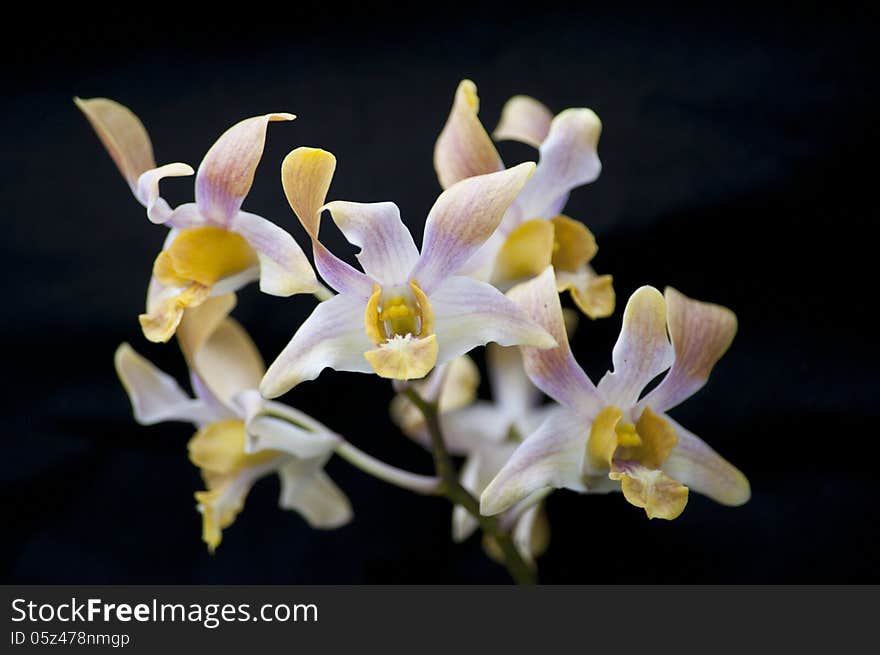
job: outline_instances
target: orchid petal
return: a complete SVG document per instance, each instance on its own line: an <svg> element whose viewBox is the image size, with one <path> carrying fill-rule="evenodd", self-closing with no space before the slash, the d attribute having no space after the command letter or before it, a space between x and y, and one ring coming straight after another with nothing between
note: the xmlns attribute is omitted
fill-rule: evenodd
<svg viewBox="0 0 880 655"><path fill-rule="evenodd" d="M551 264L555 244L553 223L542 219L533 219L521 223L510 232L497 254L492 273L492 283L499 288L508 288L518 282L527 280L540 274Z"/></svg>
<svg viewBox="0 0 880 655"><path fill-rule="evenodd" d="M266 132L269 122L294 120L295 116L288 113L272 113L243 120L230 128L214 143L200 164L196 177L195 198L200 210L207 219L219 225L226 225L238 212L252 185L256 169L264 150Z"/></svg>
<svg viewBox="0 0 880 655"><path fill-rule="evenodd" d="M156 224L164 224L171 220L175 213L164 199L159 196L159 182L166 177L178 177L194 175L194 171L191 166L183 163L172 163L145 171L138 177L134 191L136 198L146 207L149 220Z"/></svg>
<svg viewBox="0 0 880 655"><path fill-rule="evenodd" d="M632 505L644 509L649 519L657 518L672 520L678 517L683 511L688 501L689 495L688 488L664 472L635 463L628 462L612 470L609 474L610 479L620 481L622 491L626 500Z"/></svg>
<svg viewBox="0 0 880 655"><path fill-rule="evenodd" d="M463 276L454 276L445 280L442 286L436 290L430 299L434 313L434 327L439 345L438 365L480 346L492 341L504 346L524 345L539 348L549 348L556 345L555 339L513 302L492 286Z"/></svg>
<svg viewBox="0 0 880 655"><path fill-rule="evenodd" d="M234 397L240 392L258 388L265 371L265 365L261 356L255 345L243 327L236 321L227 317L220 324L203 346L194 354L192 366L209 389L227 406L231 406ZM184 318L184 322L188 321L194 310L190 310Z"/></svg>
<svg viewBox="0 0 880 655"><path fill-rule="evenodd" d="M516 202L517 209L523 219L543 218L550 219L560 210L559 202L574 188L594 181L602 170L596 149L601 130L601 122L592 110L584 108L564 110L553 119L548 136L541 145L539 163L534 175L524 187Z"/></svg>
<svg viewBox="0 0 880 655"><path fill-rule="evenodd" d="M527 509L517 521L511 536L518 551L528 563L534 564L534 559L544 553L549 545L550 535L549 522L543 504L537 504Z"/></svg>
<svg viewBox="0 0 880 655"><path fill-rule="evenodd" d="M583 479L583 469L589 425L582 416L560 406L516 449L507 462L483 492L480 501L480 512L485 515L495 515L510 508L534 492L546 488L566 488L577 491L586 491Z"/></svg>
<svg viewBox="0 0 880 655"><path fill-rule="evenodd" d="M172 377L162 371L136 352L129 344L123 343L117 348L114 359L116 371L130 399L136 421L143 425L150 425L166 421L180 421L201 425L217 420L218 416L210 407L200 400L190 398Z"/></svg>
<svg viewBox="0 0 880 655"><path fill-rule="evenodd" d="M526 375L522 355L519 348L506 348L490 343L486 351L488 370L493 398L504 414L513 418L519 417L529 409L535 407L540 403L541 393Z"/></svg>
<svg viewBox="0 0 880 655"><path fill-rule="evenodd" d="M479 103L475 84L469 80L464 80L459 83L449 117L435 144L434 155L434 164L441 186L445 189L466 178L495 172L503 169L504 165L492 141L478 117Z"/></svg>
<svg viewBox="0 0 880 655"><path fill-rule="evenodd" d="M672 364L674 354L666 332L666 303L658 290L649 286L642 286L634 292L627 303L624 313L621 331L612 353L613 371L606 374L600 382L598 388L609 404L625 408L632 407L647 384Z"/></svg>
<svg viewBox="0 0 880 655"><path fill-rule="evenodd" d="M260 264L260 290L268 294L278 296L288 296L300 293L313 293L317 288L317 278L308 260L299 245L289 233L264 218L254 214L239 211L230 224L230 230L244 237L257 254Z"/></svg>
<svg viewBox="0 0 880 655"><path fill-rule="evenodd" d="M455 505L452 514L452 538L455 543L461 543L468 539L476 530L479 526L479 521L460 505ZM461 469L460 480L461 485L473 495L478 495L482 489L479 484L479 478L481 465L479 453L468 458Z"/></svg>
<svg viewBox="0 0 880 655"><path fill-rule="evenodd" d="M145 172L156 167L151 141L142 122L129 108L115 101L105 98L82 99L74 97L74 102L87 118L97 135L136 197L138 197L138 178Z"/></svg>
<svg viewBox="0 0 880 655"><path fill-rule="evenodd" d="M426 337L415 337L410 334L403 336L394 336L377 347L364 352L363 355L377 375L383 378L397 380L403 380L422 379L432 370L437 362L439 349L436 335L432 334Z"/></svg>
<svg viewBox="0 0 880 655"><path fill-rule="evenodd" d="M561 404L581 413L588 418L593 418L604 407L604 402L596 388L572 355L565 329L564 321L552 267L548 267L541 275L512 289L507 296L556 339L558 346L550 349L522 348L525 372L533 383L546 394Z"/></svg>
<svg viewBox="0 0 880 655"><path fill-rule="evenodd" d="M749 482L745 475L719 455L701 439L667 416L663 416L676 430L678 441L662 468L667 473L695 491L725 505L738 506L748 501L751 495Z"/></svg>
<svg viewBox="0 0 880 655"><path fill-rule="evenodd" d="M539 148L548 135L553 118L552 112L542 103L533 98L523 95L517 95L509 99L503 108L499 122L493 133L493 139L498 140L512 140L524 143Z"/></svg>
<svg viewBox="0 0 880 655"><path fill-rule="evenodd" d="M479 449L500 443L508 437L513 420L500 410L497 405L484 401L479 401L471 405L454 411L441 414L439 418L448 450L453 454L464 455L472 453Z"/></svg>
<svg viewBox="0 0 880 655"><path fill-rule="evenodd" d="M330 478L321 470L312 470L314 465L307 461L293 460L279 470L282 486L279 503L282 508L297 511L313 529L335 529L348 523L353 517L351 506L346 496Z"/></svg>
<svg viewBox="0 0 880 655"><path fill-rule="evenodd" d="M657 411L667 411L692 395L706 384L711 370L731 345L737 329L736 314L722 306L692 299L667 286L665 293L668 326L675 354L671 369L659 385L640 402L641 407L649 404Z"/></svg>
<svg viewBox="0 0 880 655"><path fill-rule="evenodd" d="M469 178L453 185L440 195L429 213L426 223L421 256L412 275L428 295L445 279L456 272L489 238L497 228L504 214L534 170L535 164L528 162L500 172Z"/></svg>
<svg viewBox="0 0 880 655"><path fill-rule="evenodd" d="M289 152L282 164L282 185L290 206L312 240L315 267L327 283L337 291L367 300L372 293L374 281L364 274L332 254L319 240L320 216L336 166L336 160L332 153L316 148L301 147Z"/></svg>
<svg viewBox="0 0 880 655"><path fill-rule="evenodd" d="M364 356L365 352L374 348L365 331L363 321L364 303L356 298L341 294L319 304L297 331L289 343L269 368L260 386L261 391L266 398L273 398L281 395L301 382L316 378L324 368L368 373L373 370Z"/></svg>
<svg viewBox="0 0 880 655"><path fill-rule="evenodd" d="M335 201L327 204L324 208L330 211L334 221L349 242L361 249L357 257L365 273L383 285L404 284L408 282L409 275L419 259L419 254L409 230L402 221L398 207L392 202L366 203Z"/></svg>
<svg viewBox="0 0 880 655"><path fill-rule="evenodd" d="M557 290L561 292L568 290L579 310L592 319L609 317L615 311L616 297L613 285L613 279L611 275L597 275L590 265L585 265L573 272L556 269Z"/></svg>
<svg viewBox="0 0 880 655"><path fill-rule="evenodd" d="M329 456L340 441L339 437L327 431L313 431L302 428L288 421L268 415L258 415L247 422L247 430L248 440L245 452L252 453L269 450L289 453L299 458L304 459Z"/></svg>

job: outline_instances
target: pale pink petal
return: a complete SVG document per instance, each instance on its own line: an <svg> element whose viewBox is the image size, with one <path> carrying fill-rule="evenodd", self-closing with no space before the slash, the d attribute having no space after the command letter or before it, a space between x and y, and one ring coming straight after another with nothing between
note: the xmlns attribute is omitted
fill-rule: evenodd
<svg viewBox="0 0 880 655"><path fill-rule="evenodd" d="M589 423L585 422L582 416L560 406L544 423L517 448L500 471L482 493L480 510L483 515L495 515L508 509L538 490L548 488L566 488L578 491L586 491L583 479L583 463L589 431Z"/></svg>
<svg viewBox="0 0 880 655"><path fill-rule="evenodd" d="M189 165L182 163L172 163L148 170L139 176L134 192L137 199L146 207L149 220L154 223L161 224L168 222L173 217L173 211L165 200L159 196L159 182L166 177L177 177L193 175L194 171Z"/></svg>
<svg viewBox="0 0 880 655"><path fill-rule="evenodd" d="M301 382L314 379L326 368L348 371L369 373L373 370L363 354L376 347L368 338L364 325L365 304L358 299L341 294L319 304L298 330L289 343L269 368L260 386L261 393L268 398L280 396Z"/></svg>
<svg viewBox="0 0 880 655"><path fill-rule="evenodd" d="M515 140L539 148L547 137L550 130L553 114L544 104L531 97L523 95L517 95L509 99L504 107L498 124L493 133L493 137L497 140Z"/></svg>
<svg viewBox="0 0 880 655"><path fill-rule="evenodd" d="M658 290L649 286L643 286L635 291L628 301L624 312L622 328L612 353L613 371L606 374L599 383L599 390L608 403L625 409L633 406L647 384L671 365L674 355L666 330L666 303Z"/></svg>
<svg viewBox="0 0 880 655"><path fill-rule="evenodd" d="M392 202L366 203L335 201L327 204L324 208L330 211L334 221L349 242L362 250L356 255L364 271L371 277L382 285L404 285L418 260L419 254L409 230L402 221L398 207Z"/></svg>
<svg viewBox="0 0 880 655"><path fill-rule="evenodd" d="M504 214L534 170L535 164L528 162L504 171L465 179L450 187L440 195L428 215L420 259L412 275L428 295L446 278L456 272L489 238L497 228Z"/></svg>
<svg viewBox="0 0 880 655"><path fill-rule="evenodd" d="M138 423L148 425L166 421L179 421L202 425L223 418L215 413L210 406L200 400L189 397L172 377L160 370L139 354L128 343L123 343L117 349L114 360L117 373L131 401L134 416Z"/></svg>
<svg viewBox="0 0 880 655"><path fill-rule="evenodd" d="M678 437L678 442L663 465L663 471L688 487L724 505L740 506L750 499L750 485L744 474L719 455L701 439L668 417L664 416L673 426Z"/></svg>
<svg viewBox="0 0 880 655"><path fill-rule="evenodd" d="M297 511L313 529L334 529L346 524L352 519L353 515L350 503L345 495L320 468L316 469L312 461L294 459L279 470L282 486L279 503L282 508Z"/></svg>
<svg viewBox="0 0 880 655"><path fill-rule="evenodd" d="M308 260L299 245L289 233L262 217L249 213L240 211L235 216L228 229L243 236L258 255L260 266L260 290L268 294L278 296L288 296L300 293L311 293L317 290L317 278Z"/></svg>
<svg viewBox="0 0 880 655"><path fill-rule="evenodd" d="M195 198L200 210L207 219L218 224L225 224L235 216L252 185L256 169L263 152L267 127L270 121L293 120L294 115L286 113L273 113L244 120L229 128L211 147L199 166L196 178Z"/></svg>
<svg viewBox="0 0 880 655"><path fill-rule="evenodd" d="M429 297L434 315L434 329L439 344L438 365L464 354L474 348L493 341L504 346L524 345L545 348L556 346L556 341L518 306L491 285L461 276L451 276Z"/></svg>
<svg viewBox="0 0 880 655"><path fill-rule="evenodd" d="M448 119L436 142L434 152L434 164L441 186L445 189L466 178L491 173L502 170L504 166L491 139L478 118L479 102L475 84L469 80L463 80L457 88L452 109Z"/></svg>
<svg viewBox="0 0 880 655"><path fill-rule="evenodd" d="M508 296L541 326L554 337L559 346L550 349L522 348L523 360L526 373L534 384L551 398L588 418L593 418L604 407L604 402L594 385L574 358L569 345L552 267L548 267L541 275L508 291Z"/></svg>
<svg viewBox="0 0 880 655"><path fill-rule="evenodd" d="M550 219L559 212L560 202L572 189L595 180L602 169L596 150L602 123L590 109L566 109L553 119L549 134L540 147L540 159L535 173L523 189L516 202L516 208L523 220L538 218Z"/></svg>
<svg viewBox="0 0 880 655"><path fill-rule="evenodd" d="M737 330L737 319L732 311L722 306L691 299L668 286L664 291L667 308L667 322L675 353L675 359L669 372L660 384L641 401L640 406L649 405L654 411L663 412L674 407L704 386L713 367L730 346Z"/></svg>
<svg viewBox="0 0 880 655"><path fill-rule="evenodd" d="M198 206L193 202L189 202L175 207L164 224L169 227L177 230L203 226L209 224L198 209ZM169 239L166 244L166 246L174 239Z"/></svg>

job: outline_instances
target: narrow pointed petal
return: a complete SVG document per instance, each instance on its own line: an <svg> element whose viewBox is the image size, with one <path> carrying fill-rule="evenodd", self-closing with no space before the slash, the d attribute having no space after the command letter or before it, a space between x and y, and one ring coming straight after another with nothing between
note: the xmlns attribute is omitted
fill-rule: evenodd
<svg viewBox="0 0 880 655"><path fill-rule="evenodd" d="M156 167L152 145L145 127L138 117L127 107L115 101L105 98L82 99L75 97L74 102L86 117L132 191L137 196L138 178L145 172Z"/></svg>
<svg viewBox="0 0 880 655"><path fill-rule="evenodd" d="M179 177L193 175L194 171L191 166L183 163L172 163L145 171L138 178L134 189L135 197L147 208L147 215L150 221L157 224L163 224L169 222L174 215L173 211L165 200L159 196L159 182L166 177Z"/></svg>
<svg viewBox="0 0 880 655"><path fill-rule="evenodd" d="M644 398L640 405L645 406L649 405L657 411L667 411L695 393L706 384L711 370L731 345L737 329L737 320L734 313L723 306L691 299L672 288L667 286L665 293L668 326L675 354L675 359L669 372L658 386Z"/></svg>
<svg viewBox="0 0 880 655"><path fill-rule="evenodd" d="M533 384L526 374L520 348L503 347L496 344L490 344L486 351L488 371L491 385L493 398L504 414L512 418L516 418L540 403L541 394L539 389Z"/></svg>
<svg viewBox="0 0 880 655"><path fill-rule="evenodd" d="M199 166L196 178L196 202L204 216L217 224L225 225L237 214L252 185L256 169L263 153L268 122L294 120L294 115L287 113L273 113L243 120L230 128L214 143Z"/></svg>
<svg viewBox="0 0 880 655"><path fill-rule="evenodd" d="M495 515L508 509L536 491L547 488L566 488L577 491L586 491L582 476L589 426L581 416L561 406L547 418L544 423L517 448L507 462L481 495L480 512L485 515Z"/></svg>
<svg viewBox="0 0 880 655"><path fill-rule="evenodd" d="M116 371L131 401L133 411L136 421L143 425L150 425L166 421L180 421L201 425L216 420L218 416L203 402L189 397L172 377L162 371L136 352L129 344L123 343L117 349L114 360Z"/></svg>
<svg viewBox="0 0 880 655"><path fill-rule="evenodd" d="M260 386L260 390L266 398L273 398L281 395L301 382L314 379L326 368L356 372L371 372L372 368L363 355L375 347L366 334L363 323L364 303L356 298L341 294L319 304L298 330L289 343L269 368Z"/></svg>
<svg viewBox="0 0 880 655"><path fill-rule="evenodd" d="M663 416L674 428L678 437L678 442L662 467L665 472L697 492L725 505L738 506L747 502L751 495L749 482L745 475L719 455L700 438L667 416Z"/></svg>
<svg viewBox="0 0 880 655"><path fill-rule="evenodd" d="M500 172L468 178L450 187L440 195L429 213L426 223L421 257L412 275L428 295L448 277L455 273L489 238L497 228L503 216L534 170L535 164L528 162Z"/></svg>
<svg viewBox="0 0 880 655"><path fill-rule="evenodd" d="M268 415L257 415L247 423L248 440L246 450L249 454L267 450L286 452L299 458L304 459L328 456L339 442L339 437L327 431L311 431L295 425L285 420Z"/></svg>
<svg viewBox="0 0 880 655"><path fill-rule="evenodd" d="M492 286L466 277L454 276L447 279L443 284L430 298L435 318L434 328L439 344L438 364L442 364L479 346L492 342L505 346L523 345L539 348L549 348L556 345L555 339L513 302Z"/></svg>
<svg viewBox="0 0 880 655"><path fill-rule="evenodd" d="M357 257L365 273L381 284L404 284L408 282L409 275L418 261L419 254L409 230L402 221L398 207L392 202L366 203L335 201L327 204L324 208L330 211L334 221L349 242L361 249Z"/></svg>
<svg viewBox="0 0 880 655"><path fill-rule="evenodd" d="M336 166L336 160L333 154L317 148L300 147L290 152L282 163L282 184L288 203L312 240L316 269L332 288L339 292L359 297L365 300L369 298L373 290L374 281L364 274L332 254L319 240L320 216Z"/></svg>
<svg viewBox="0 0 880 655"><path fill-rule="evenodd" d="M284 297L300 293L313 293L317 288L317 279L311 265L299 245L289 233L262 217L246 212L238 212L230 225L230 229L244 237L257 254L260 265L260 290L267 294Z"/></svg>
<svg viewBox="0 0 880 655"><path fill-rule="evenodd" d="M193 356L193 367L205 384L215 396L230 407L235 396L243 391L257 389L266 370L264 362L256 346L242 326L235 319L225 318L201 348ZM184 322L188 321L193 310L189 310L184 318Z"/></svg>
<svg viewBox="0 0 880 655"><path fill-rule="evenodd" d="M594 418L605 404L594 385L574 358L569 345L552 267L548 267L540 276L511 290L507 295L541 326L554 337L559 346L550 349L522 348L525 372L534 384L546 394L561 404L581 413L587 418Z"/></svg>
<svg viewBox="0 0 880 655"><path fill-rule="evenodd" d="M534 175L526 185L515 203L523 219L542 218L551 219L561 210L560 203L575 188L594 181L599 175L601 167L596 148L601 131L601 122L592 110L584 108L564 110L553 119L548 136L541 145L539 163Z"/></svg>
<svg viewBox="0 0 880 655"><path fill-rule="evenodd" d="M351 506L346 496L330 478L321 470L309 471L310 463L295 460L285 465L279 472L282 486L279 502L282 508L297 511L311 527L318 529L334 529L349 523L353 516Z"/></svg>
<svg viewBox="0 0 880 655"><path fill-rule="evenodd" d="M648 383L671 365L674 355L666 330L666 304L662 295L657 289L644 285L633 293L625 307L621 331L612 353L613 371L606 374L599 383L599 389L609 404L626 408L633 406Z"/></svg>
<svg viewBox="0 0 880 655"><path fill-rule="evenodd" d="M478 117L479 101L475 84L469 80L462 80L457 88L452 109L448 119L436 142L434 152L434 164L441 186L445 189L466 178L492 173L503 169L504 165L492 141Z"/></svg>
<svg viewBox="0 0 880 655"><path fill-rule="evenodd" d="M504 107L498 124L493 133L494 140L515 140L539 148L548 136L553 118L552 112L542 103L531 97L523 95L517 95L509 99Z"/></svg>

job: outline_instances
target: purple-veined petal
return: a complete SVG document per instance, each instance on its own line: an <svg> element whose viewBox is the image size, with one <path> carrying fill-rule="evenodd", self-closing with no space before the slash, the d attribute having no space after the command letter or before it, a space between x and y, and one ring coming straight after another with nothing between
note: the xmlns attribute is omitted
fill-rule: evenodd
<svg viewBox="0 0 880 655"><path fill-rule="evenodd" d="M493 137L497 140L515 140L539 148L548 135L554 115L544 104L533 98L523 95L517 95L509 99L502 110L501 118L493 133Z"/></svg>
<svg viewBox="0 0 880 655"><path fill-rule="evenodd" d="M402 221L398 207L392 202L360 203L341 201L332 201L323 208L329 210L334 221L349 242L362 250L356 255L365 273L382 285L402 285L408 283L408 277L418 260L419 254L409 230Z"/></svg>
<svg viewBox="0 0 880 655"><path fill-rule="evenodd" d="M604 402L593 383L573 357L568 340L552 267L548 267L541 275L508 291L508 296L541 326L554 337L559 346L550 349L522 348L523 361L526 373L534 384L546 394L561 404L591 419L603 408Z"/></svg>
<svg viewBox="0 0 880 655"><path fill-rule="evenodd" d="M239 211L230 224L230 230L243 236L258 255L260 266L260 290L268 294L278 296L288 296L299 293L313 293L317 288L317 278L308 260L299 245L289 233L264 218L254 214Z"/></svg>
<svg viewBox="0 0 880 655"><path fill-rule="evenodd" d="M356 298L341 294L320 303L301 326L288 344L269 368L260 386L261 393L268 398L273 398L281 395L301 382L314 379L326 368L348 371L369 373L373 370L363 354L376 346L368 338L364 325L365 304Z"/></svg>
<svg viewBox="0 0 880 655"><path fill-rule="evenodd" d="M136 421L144 426L166 421L179 421L202 425L222 418L205 403L200 400L189 397L172 377L162 371L136 352L129 344L123 343L117 349L114 359L116 371L131 401L133 411Z"/></svg>
<svg viewBox="0 0 880 655"><path fill-rule="evenodd" d="M541 392L531 381L526 374L520 349L513 347L503 347L496 344L489 344L486 351L488 370L493 398L503 412L514 419L522 415L540 403Z"/></svg>
<svg viewBox="0 0 880 655"><path fill-rule="evenodd" d="M691 299L668 286L665 290L667 310L667 322L675 354L671 369L659 385L640 402L641 406L650 405L655 411L664 412L674 407L704 386L713 367L730 346L737 330L737 319L732 311L722 306Z"/></svg>
<svg viewBox="0 0 880 655"><path fill-rule="evenodd" d="M599 391L609 404L626 409L632 407L647 384L671 365L674 355L666 330L666 304L661 293L653 287L643 286L636 290L628 300L624 313L621 331L612 353L613 371L606 374L599 383Z"/></svg>
<svg viewBox="0 0 880 655"><path fill-rule="evenodd" d="M282 164L282 185L289 204L312 241L316 269L326 282L338 292L361 298L365 303L373 291L374 281L364 274L332 254L319 240L320 216L336 166L336 160L333 154L318 148L301 147L289 152Z"/></svg>
<svg viewBox="0 0 880 655"><path fill-rule="evenodd" d="M505 346L525 345L540 348L548 348L556 345L555 339L514 303L491 285L461 276L454 276L445 280L430 298L434 316L434 329L439 345L438 364L442 364L479 346L492 342Z"/></svg>
<svg viewBox="0 0 880 655"><path fill-rule="evenodd" d="M428 295L448 277L456 272L490 237L498 226L504 214L534 170L535 164L528 162L500 172L468 178L450 187L440 195L428 215L420 259L413 273L413 277Z"/></svg>
<svg viewBox="0 0 880 655"><path fill-rule="evenodd" d="M601 130L601 123L595 113L585 108L564 110L553 119L548 136L540 147L540 159L535 173L523 189L515 204L523 220L538 218L551 219L558 211L560 199L568 194L572 189L596 180L601 170L601 166L596 149Z"/></svg>
<svg viewBox="0 0 880 655"><path fill-rule="evenodd" d="M318 529L334 529L346 524L352 519L353 515L350 503L345 495L320 468L316 469L313 461L293 459L279 470L281 481L281 492L279 503L282 508L293 510L299 513L311 527Z"/></svg>
<svg viewBox="0 0 880 655"><path fill-rule="evenodd" d="M475 84L469 80L463 80L458 85L450 115L436 142L434 152L434 164L441 186L445 189L464 179L503 170L504 165L492 141L478 117L479 103Z"/></svg>
<svg viewBox="0 0 880 655"><path fill-rule="evenodd" d="M745 475L719 455L701 439L667 416L663 416L674 428L678 437L678 442L663 465L663 471L693 490L722 504L730 506L740 506L750 499L750 485Z"/></svg>
<svg viewBox="0 0 880 655"><path fill-rule="evenodd" d="M586 490L583 480L583 462L586 450L585 446L589 432L589 424L582 416L563 407L558 407L545 422L516 449L507 462L483 492L480 499L480 512L485 515L495 515L513 506L534 492L546 488L566 488L582 492Z"/></svg>
<svg viewBox="0 0 880 655"><path fill-rule="evenodd" d="M82 99L74 97L74 102L87 118L97 135L136 197L138 196L137 188L138 178L145 172L156 167L151 141L142 122L129 108L115 101L105 98Z"/></svg>
<svg viewBox="0 0 880 655"><path fill-rule="evenodd" d="M230 128L214 143L200 164L196 177L195 198L201 212L208 220L224 226L235 216L252 185L256 168L262 156L268 122L292 120L296 117L288 113L272 113L243 120Z"/></svg>

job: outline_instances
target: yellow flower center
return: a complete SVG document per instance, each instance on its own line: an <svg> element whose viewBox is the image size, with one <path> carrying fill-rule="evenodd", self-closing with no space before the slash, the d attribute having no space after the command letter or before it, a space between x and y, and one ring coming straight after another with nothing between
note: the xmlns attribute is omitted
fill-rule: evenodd
<svg viewBox="0 0 880 655"><path fill-rule="evenodd" d="M681 514L687 502L688 492L686 487L666 474L660 469L677 443L678 438L672 425L665 419L646 407L636 424L622 422L625 413L619 408L609 406L602 410L593 422L587 446L588 463L593 470L606 470L611 479L620 480L625 498L633 505L644 508L649 517L672 519Z"/></svg>

